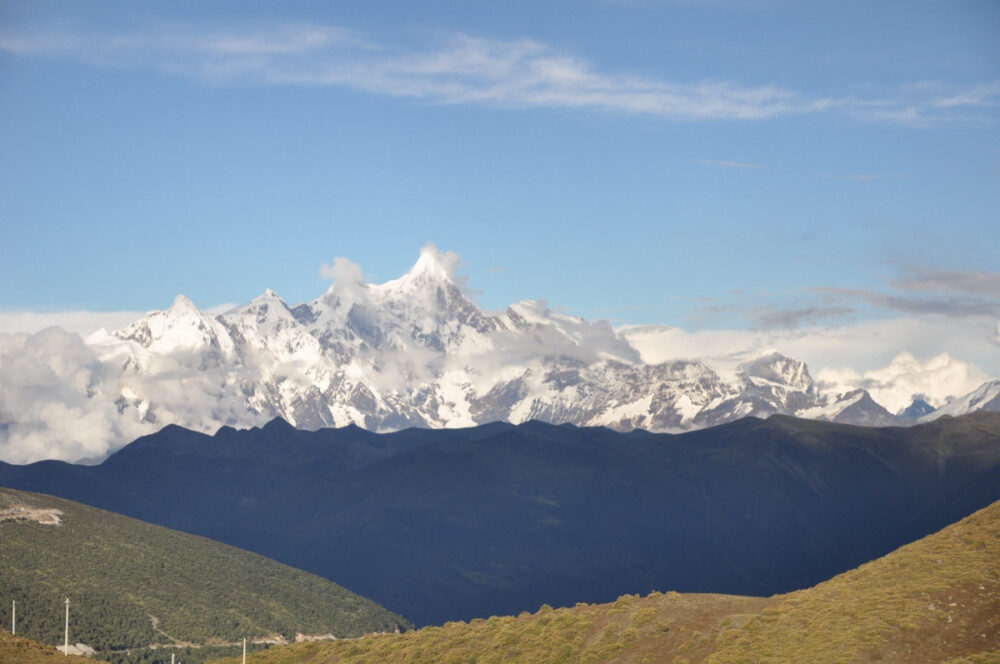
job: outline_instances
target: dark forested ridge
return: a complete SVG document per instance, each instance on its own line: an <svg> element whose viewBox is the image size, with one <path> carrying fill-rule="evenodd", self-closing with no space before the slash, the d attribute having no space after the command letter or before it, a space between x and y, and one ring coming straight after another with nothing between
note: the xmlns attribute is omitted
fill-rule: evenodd
<svg viewBox="0 0 1000 664"><path fill-rule="evenodd" d="M373 603L323 579L233 547L50 496L0 488L0 619L9 629L15 600L17 613L17 633L50 644L63 644L66 597L70 599L71 644L83 643L97 650L102 657L112 657L112 652L158 645L222 643L265 638L294 640L297 634L353 636L408 627L406 621Z"/></svg>
<svg viewBox="0 0 1000 664"><path fill-rule="evenodd" d="M441 431L413 430L379 435L353 427L304 432L279 421L243 432L224 428L212 437L172 427L138 440L94 468L48 461L23 467L0 465L0 485L53 493L246 548L331 579L421 624L534 610L544 603L567 606L653 590L768 595L811 586L954 522L1000 498L1000 413L976 413L909 428L864 428L776 416L765 420L751 418L686 434L617 433L609 430L530 422Z"/></svg>

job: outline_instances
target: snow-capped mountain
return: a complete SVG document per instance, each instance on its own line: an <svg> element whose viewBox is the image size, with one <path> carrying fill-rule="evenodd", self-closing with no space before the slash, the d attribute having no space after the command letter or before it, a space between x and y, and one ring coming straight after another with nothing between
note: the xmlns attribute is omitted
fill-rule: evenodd
<svg viewBox="0 0 1000 664"><path fill-rule="evenodd" d="M167 358L186 370L218 374L217 401L236 400L224 411L282 418L304 429L352 423L371 429L395 429L408 426L448 427L500 420L519 422L531 419L628 429L678 430L712 425L749 415L792 413L822 406L821 416L851 420L843 411L857 406L842 400L823 405L805 365L774 352L741 366L734 381L726 381L702 362L680 361L649 365L605 322L594 323L554 313L538 302L518 302L499 315L484 314L462 291L435 250L428 247L404 277L378 285L340 281L315 301L290 308L270 290L248 304L212 318L180 296L166 312L154 312L123 330L90 338L91 343L102 348L102 355L123 357L122 366L138 378L129 391L149 405L143 417L160 422L157 394L142 394L139 387ZM176 414L176 406L164 402L163 407Z"/></svg>
<svg viewBox="0 0 1000 664"><path fill-rule="evenodd" d="M929 421L945 415L958 416L980 410L991 411L1000 411L1000 379L994 379L985 383L972 392L962 397L955 399L938 409L922 417L919 421Z"/></svg>
<svg viewBox="0 0 1000 664"><path fill-rule="evenodd" d="M864 426L878 427L905 423L902 419L893 415L874 400L868 392L862 389L857 389L844 394L837 395L811 408L806 408L796 412L797 416L813 419Z"/></svg>
<svg viewBox="0 0 1000 664"><path fill-rule="evenodd" d="M155 311L121 330L91 334L77 356L87 351L97 356L70 377L53 376L65 404L38 404L31 417L21 416L0 396L0 417L5 435L33 436L42 441L76 436L81 451L97 456L170 422L211 433L223 425L243 427L261 424L277 416L302 429L355 424L373 430L393 430L411 426L454 427L503 420L519 423L531 419L615 428L677 431L710 426L751 415L763 417L778 413L865 425L914 423L914 419L893 416L861 389L842 395L821 395L805 364L776 352L761 355L724 377L699 360L644 363L638 351L606 321L593 322L555 312L539 301L519 302L498 313L484 312L469 299L452 273L447 258L429 245L408 274L383 284L366 284L358 278L340 278L319 299L290 307L273 291L217 316L199 310L182 295L165 311ZM926 417L997 405L1000 384L996 381ZM67 412L63 428L52 425L52 412ZM38 359L46 372L54 366L39 348Z"/></svg>

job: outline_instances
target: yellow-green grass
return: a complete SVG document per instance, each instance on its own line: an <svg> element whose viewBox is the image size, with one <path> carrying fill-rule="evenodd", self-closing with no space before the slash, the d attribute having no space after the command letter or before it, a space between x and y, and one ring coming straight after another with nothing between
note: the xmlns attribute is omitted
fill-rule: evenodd
<svg viewBox="0 0 1000 664"><path fill-rule="evenodd" d="M65 655L52 647L24 637L15 635L8 631L0 629L0 661L4 664L58 664L66 659ZM79 661L88 662L98 662L103 660L88 658L84 660L71 660L75 662Z"/></svg>
<svg viewBox="0 0 1000 664"><path fill-rule="evenodd" d="M706 661L713 663L818 661L833 663L868 662L1000 662L1000 503L995 504L942 531L815 587L784 596L778 604L768 608L737 630L723 631L716 652Z"/></svg>
<svg viewBox="0 0 1000 664"><path fill-rule="evenodd" d="M767 599L717 595L685 595L669 592L645 597L623 596L612 604L600 605L581 604L571 608L553 609L544 605L537 613L474 620L469 623L452 622L399 635L380 635L331 643L300 644L272 649L253 657L254 664L316 664L330 662L413 662L449 664L517 662L530 663L592 663L614 661L656 662L663 651L671 651L701 659L707 654L721 631L756 613L772 601Z"/></svg>

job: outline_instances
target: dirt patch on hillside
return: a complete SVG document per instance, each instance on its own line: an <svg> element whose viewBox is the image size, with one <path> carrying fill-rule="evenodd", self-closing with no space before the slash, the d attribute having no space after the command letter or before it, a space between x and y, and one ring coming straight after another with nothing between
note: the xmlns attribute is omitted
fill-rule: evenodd
<svg viewBox="0 0 1000 664"><path fill-rule="evenodd" d="M32 521L42 524L49 525L62 525L61 517L63 513L61 510L50 508L31 508L24 506L13 506L0 509L0 522L21 520Z"/></svg>

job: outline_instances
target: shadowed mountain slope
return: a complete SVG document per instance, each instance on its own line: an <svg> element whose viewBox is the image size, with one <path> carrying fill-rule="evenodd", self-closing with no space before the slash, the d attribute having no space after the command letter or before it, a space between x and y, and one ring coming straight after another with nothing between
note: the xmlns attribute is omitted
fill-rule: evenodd
<svg viewBox="0 0 1000 664"><path fill-rule="evenodd" d="M751 418L682 435L634 433L533 422L441 431L411 430L378 435L353 427L304 433L279 420L249 431L223 429L213 437L172 427L127 446L98 467L84 467L50 462L19 467L0 464L0 484L54 493L246 548L331 579L421 624L520 612L545 603L568 606L657 589L765 596L811 586L939 529L1000 498L1000 413L978 413L908 428L865 428L778 416L763 420Z"/></svg>
<svg viewBox="0 0 1000 664"><path fill-rule="evenodd" d="M450 623L400 635L383 635L358 641L283 647L252 657L253 664L333 664L419 662L430 664L472 661L482 664L516 661L525 663L682 662L689 664L785 663L816 662L850 664L862 662L984 664L1000 662L1000 503L995 503L954 525L812 588L769 598L654 593L646 597L622 596L612 603L556 609L544 605L537 613Z"/></svg>

